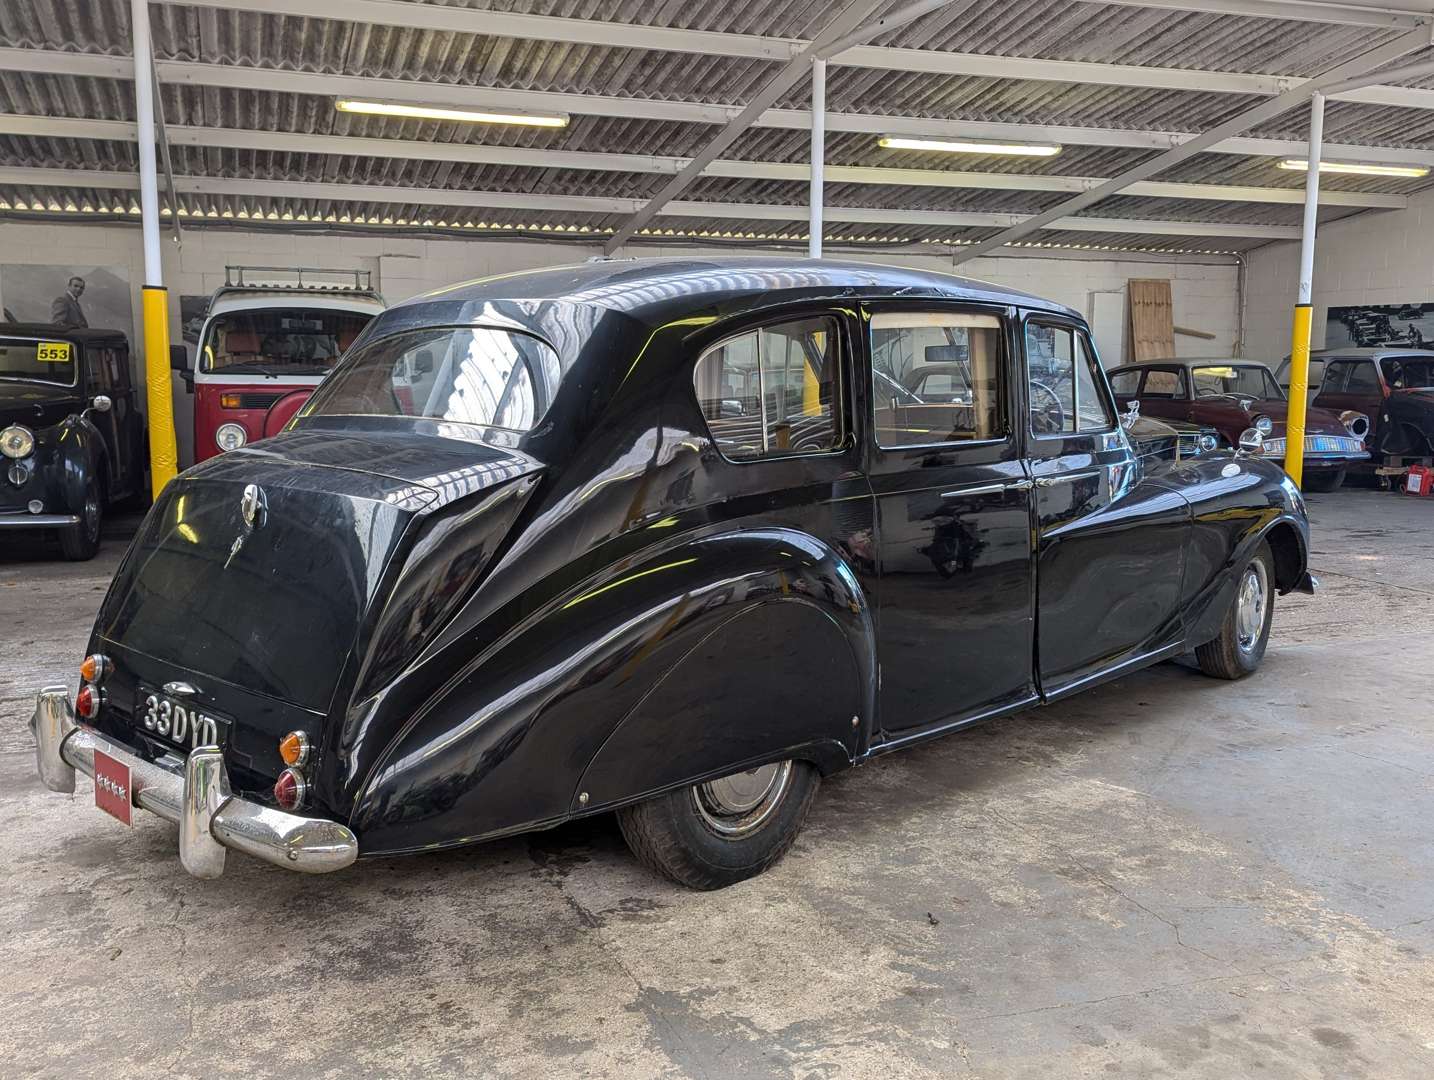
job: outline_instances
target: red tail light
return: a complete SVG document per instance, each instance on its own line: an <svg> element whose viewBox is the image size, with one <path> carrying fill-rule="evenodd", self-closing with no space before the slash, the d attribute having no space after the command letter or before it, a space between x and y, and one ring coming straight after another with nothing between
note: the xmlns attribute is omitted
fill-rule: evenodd
<svg viewBox="0 0 1434 1080"><path fill-rule="evenodd" d="M83 718L90 719L96 716L102 703L102 692L88 684L81 687L76 696L75 703L76 712Z"/></svg>
<svg viewBox="0 0 1434 1080"><path fill-rule="evenodd" d="M306 783L297 769L289 768L281 773L273 789L275 800L282 809L291 811L297 809L302 805L306 792Z"/></svg>

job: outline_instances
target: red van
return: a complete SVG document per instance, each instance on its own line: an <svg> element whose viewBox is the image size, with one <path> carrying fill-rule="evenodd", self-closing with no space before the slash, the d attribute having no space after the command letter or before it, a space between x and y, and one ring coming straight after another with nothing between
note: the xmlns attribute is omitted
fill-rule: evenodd
<svg viewBox="0 0 1434 1080"><path fill-rule="evenodd" d="M229 266L224 285L213 295L199 340L194 369L181 368L181 375L194 397L194 449L197 462L279 432L358 335L385 306L381 296L371 288L369 271Z"/></svg>

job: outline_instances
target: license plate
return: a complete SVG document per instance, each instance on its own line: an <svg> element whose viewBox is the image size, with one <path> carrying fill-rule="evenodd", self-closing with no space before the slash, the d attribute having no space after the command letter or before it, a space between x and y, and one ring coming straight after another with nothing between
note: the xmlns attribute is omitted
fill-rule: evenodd
<svg viewBox="0 0 1434 1080"><path fill-rule="evenodd" d="M131 773L128 766L99 750L94 751L94 775L95 805L127 826L132 824L131 813L132 801Z"/></svg>
<svg viewBox="0 0 1434 1080"><path fill-rule="evenodd" d="M160 691L141 685L135 722L147 732L188 751L201 746L226 746L231 721L188 701L167 695Z"/></svg>

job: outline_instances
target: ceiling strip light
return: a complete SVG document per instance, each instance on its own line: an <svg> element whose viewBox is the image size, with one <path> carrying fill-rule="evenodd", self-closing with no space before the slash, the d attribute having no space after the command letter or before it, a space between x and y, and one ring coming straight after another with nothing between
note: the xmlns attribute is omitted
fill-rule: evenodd
<svg viewBox="0 0 1434 1080"><path fill-rule="evenodd" d="M388 102L341 99L336 101L336 109L342 112L415 119L442 120L476 123L519 125L553 128L567 127L569 120L568 114L517 113L494 112Z"/></svg>
<svg viewBox="0 0 1434 1080"><path fill-rule="evenodd" d="M1390 177L1422 178L1428 175L1431 170L1429 166L1410 166L1324 161L1319 162L1319 173L1344 174ZM1286 159L1279 162L1277 167L1284 170L1308 172L1308 161L1304 159Z"/></svg>
<svg viewBox="0 0 1434 1080"><path fill-rule="evenodd" d="M884 135L879 138L879 145L884 148L1016 156L1051 157L1061 152L1061 144L988 142L979 140L939 140L899 136Z"/></svg>

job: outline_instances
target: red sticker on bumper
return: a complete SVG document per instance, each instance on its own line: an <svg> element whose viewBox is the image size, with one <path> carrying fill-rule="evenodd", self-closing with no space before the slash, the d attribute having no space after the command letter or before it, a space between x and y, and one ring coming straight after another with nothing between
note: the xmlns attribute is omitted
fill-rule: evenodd
<svg viewBox="0 0 1434 1080"><path fill-rule="evenodd" d="M131 825L132 796L130 767L96 749L94 753L95 775L95 802L97 806L126 825Z"/></svg>

